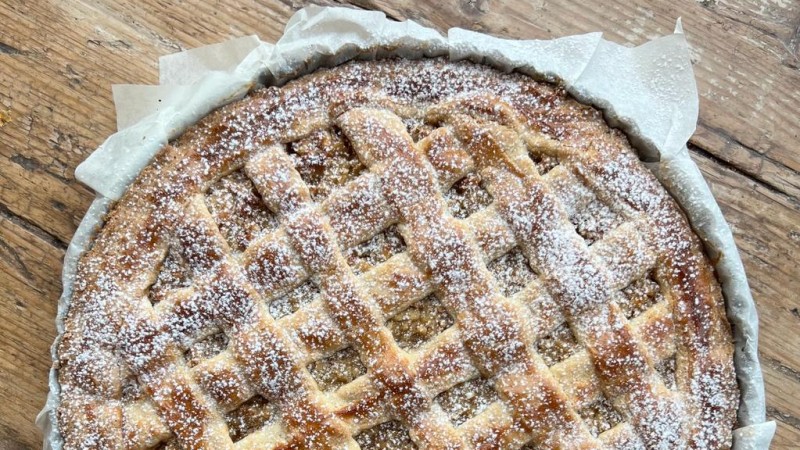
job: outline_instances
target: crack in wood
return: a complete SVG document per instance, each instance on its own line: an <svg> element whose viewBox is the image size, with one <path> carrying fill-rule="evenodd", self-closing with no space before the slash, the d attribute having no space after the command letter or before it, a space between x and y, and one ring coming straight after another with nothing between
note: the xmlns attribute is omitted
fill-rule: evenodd
<svg viewBox="0 0 800 450"><path fill-rule="evenodd" d="M767 162L774 165L777 169L784 170L791 173L792 177L788 178L784 177L783 181L800 190L800 172L773 158L745 144L727 132L716 127L707 124L702 121L698 121L698 125L726 140L740 147L762 161ZM772 184L759 174L739 166L734 162L726 160L691 141L687 144L699 152L701 152L709 159L763 185L773 191L781 194L796 203L798 199L795 195L788 192L780 187Z"/></svg>
<svg viewBox="0 0 800 450"><path fill-rule="evenodd" d="M782 362L774 358L768 357L769 356L760 355L760 358L763 363L771 368L788 377L799 384L800 384L800 371L792 368L786 365Z"/></svg>
<svg viewBox="0 0 800 450"><path fill-rule="evenodd" d="M9 45L2 42L0 42L0 53L4 54L17 55L25 55L26 53L14 47Z"/></svg>
<svg viewBox="0 0 800 450"><path fill-rule="evenodd" d="M17 251L0 238L0 259L4 259L22 275L26 279L30 281L34 281L34 276L27 267Z"/></svg>
<svg viewBox="0 0 800 450"><path fill-rule="evenodd" d="M0 202L0 218L6 219L30 232L47 243L60 250L66 251L69 244L64 242L57 236L45 230L34 223L17 214L12 211L4 204Z"/></svg>
<svg viewBox="0 0 800 450"><path fill-rule="evenodd" d="M800 431L800 419L788 413L771 406L767 406L766 411L769 418L779 421L799 431Z"/></svg>
<svg viewBox="0 0 800 450"><path fill-rule="evenodd" d="M742 176L775 194L779 195L785 198L796 207L800 208L800 201L794 196L777 187L776 187L762 179L758 178L757 174L753 174L746 171L732 163L719 157L708 151L689 142L687 145L691 153L698 157L702 157L723 168Z"/></svg>
<svg viewBox="0 0 800 450"><path fill-rule="evenodd" d="M41 163L35 159L24 156L20 154L15 154L9 158L9 161L17 164L27 171L32 172L40 171L49 175L65 184L73 184L75 180L56 173L48 169L48 166Z"/></svg>
<svg viewBox="0 0 800 450"><path fill-rule="evenodd" d="M754 30L772 38L779 42L781 41L777 34L771 31L758 26L752 23L747 22L733 15L725 14L720 14L724 18L730 20L734 22L753 29Z"/></svg>
<svg viewBox="0 0 800 450"><path fill-rule="evenodd" d="M757 155L758 158L761 158L774 164L780 168L785 169L792 172L796 175L800 176L800 172L775 159L770 157L766 152L762 152L744 143L729 132L717 127L711 125L701 119L702 120L698 120L698 125L716 134L724 139L732 142L746 150Z"/></svg>
<svg viewBox="0 0 800 450"><path fill-rule="evenodd" d="M120 48L127 49L131 49L133 45L123 40L109 40L105 41L94 39L90 39L86 41L87 45L91 45L101 47L110 47L120 49Z"/></svg>
<svg viewBox="0 0 800 450"><path fill-rule="evenodd" d="M118 17L125 22L134 30L153 39L163 46L175 53L185 50L179 42L169 38L160 33L153 28L141 22L134 16L129 13L125 13ZM94 2L82 2L88 6ZM102 11L107 13L109 11Z"/></svg>
<svg viewBox="0 0 800 450"><path fill-rule="evenodd" d="M788 56L782 59L781 64L792 69L800 69L800 21L798 21L795 31L788 41L784 45L788 53Z"/></svg>
<svg viewBox="0 0 800 450"><path fill-rule="evenodd" d="M733 163L717 156L709 151L690 142L686 144L690 151L709 160L722 167L741 175L749 178L756 182L763 183L763 182L755 177L755 175L747 172Z"/></svg>

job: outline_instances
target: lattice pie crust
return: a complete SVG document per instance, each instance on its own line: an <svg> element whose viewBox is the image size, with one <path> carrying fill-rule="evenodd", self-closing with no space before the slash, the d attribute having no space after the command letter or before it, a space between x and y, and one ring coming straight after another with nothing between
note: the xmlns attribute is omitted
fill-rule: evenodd
<svg viewBox="0 0 800 450"><path fill-rule="evenodd" d="M675 202L638 160L623 134L608 127L597 110L574 101L559 87L471 63L436 60L353 62L306 76L284 86L262 89L208 116L159 153L110 212L91 249L82 258L58 356L61 391L58 424L67 448L265 449L728 448L738 401L730 329L713 271Z"/></svg>

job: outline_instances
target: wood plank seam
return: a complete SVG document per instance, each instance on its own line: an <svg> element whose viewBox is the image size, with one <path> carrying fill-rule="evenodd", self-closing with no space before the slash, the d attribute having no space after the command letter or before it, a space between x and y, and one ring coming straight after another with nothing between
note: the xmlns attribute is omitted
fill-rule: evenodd
<svg viewBox="0 0 800 450"><path fill-rule="evenodd" d="M61 175L50 170L47 165L43 164L34 158L27 157L21 154L14 154L8 160L31 172L40 171L49 175L66 184L72 184L77 182L76 178Z"/></svg>
<svg viewBox="0 0 800 450"><path fill-rule="evenodd" d="M771 162L794 173L795 174L800 175L800 171L797 170L788 166L784 163L770 157L767 152L760 151L742 142L721 128L715 127L711 125L699 118L698 121L698 126L706 129L718 135L724 139L734 143L753 153L759 157Z"/></svg>
<svg viewBox="0 0 800 450"><path fill-rule="evenodd" d="M707 159L720 166L731 171L743 176L773 193L785 197L787 201L800 208L800 202L798 198L771 184L760 178L756 175L745 170L731 162L721 158L706 150L691 143L688 144L691 155Z"/></svg>
<svg viewBox="0 0 800 450"><path fill-rule="evenodd" d="M55 235L48 232L34 223L12 212L4 203L0 202L0 217L10 221L15 224L27 230L58 250L65 251L69 244L64 242Z"/></svg>

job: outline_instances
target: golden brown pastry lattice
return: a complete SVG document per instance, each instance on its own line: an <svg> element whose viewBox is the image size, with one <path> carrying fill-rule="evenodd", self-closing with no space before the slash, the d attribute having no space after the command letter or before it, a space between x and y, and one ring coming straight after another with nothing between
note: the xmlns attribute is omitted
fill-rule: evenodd
<svg viewBox="0 0 800 450"><path fill-rule="evenodd" d="M597 110L574 101L558 87L470 63L441 60L354 62L305 76L280 88L264 88L208 116L161 152L111 210L91 249L81 258L65 331L58 350L61 391L58 424L67 448L273 449L722 448L729 446L738 401L730 331L713 271L675 202L638 160L623 135L607 126Z"/></svg>

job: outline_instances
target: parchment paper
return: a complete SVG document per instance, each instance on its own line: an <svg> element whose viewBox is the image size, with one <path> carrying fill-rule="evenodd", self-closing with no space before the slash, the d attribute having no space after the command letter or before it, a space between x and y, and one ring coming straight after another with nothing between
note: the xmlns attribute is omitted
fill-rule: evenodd
<svg viewBox="0 0 800 450"><path fill-rule="evenodd" d="M744 270L729 228L702 175L689 156L686 144L695 129L698 115L698 98L685 37L678 19L675 32L632 49L604 40L599 32L550 40L506 40L457 28L449 29L446 37L413 21L391 22L380 12L310 6L297 12L287 23L283 37L275 44L263 42L253 35L160 58L160 84L156 86L113 85L119 131L108 139L76 169L76 177L94 189L98 195L80 225L66 253L63 275L63 290L56 321L58 337L51 350L54 362L56 345L63 331L63 320L69 305L76 264L112 201L119 198L138 173L164 144L216 107L240 98L257 85L277 85L322 66L331 66L354 58L448 56L454 60L467 59L564 83L571 94L604 110L610 123L625 130L647 164L683 208L716 264L735 338L735 363L742 396L738 414L740 428L734 431L734 449L767 449L775 430L775 422L765 422L764 384L757 356L758 320ZM48 401L35 422L45 433L44 449L62 449L63 443L54 422L59 393L56 365L50 372Z"/></svg>

